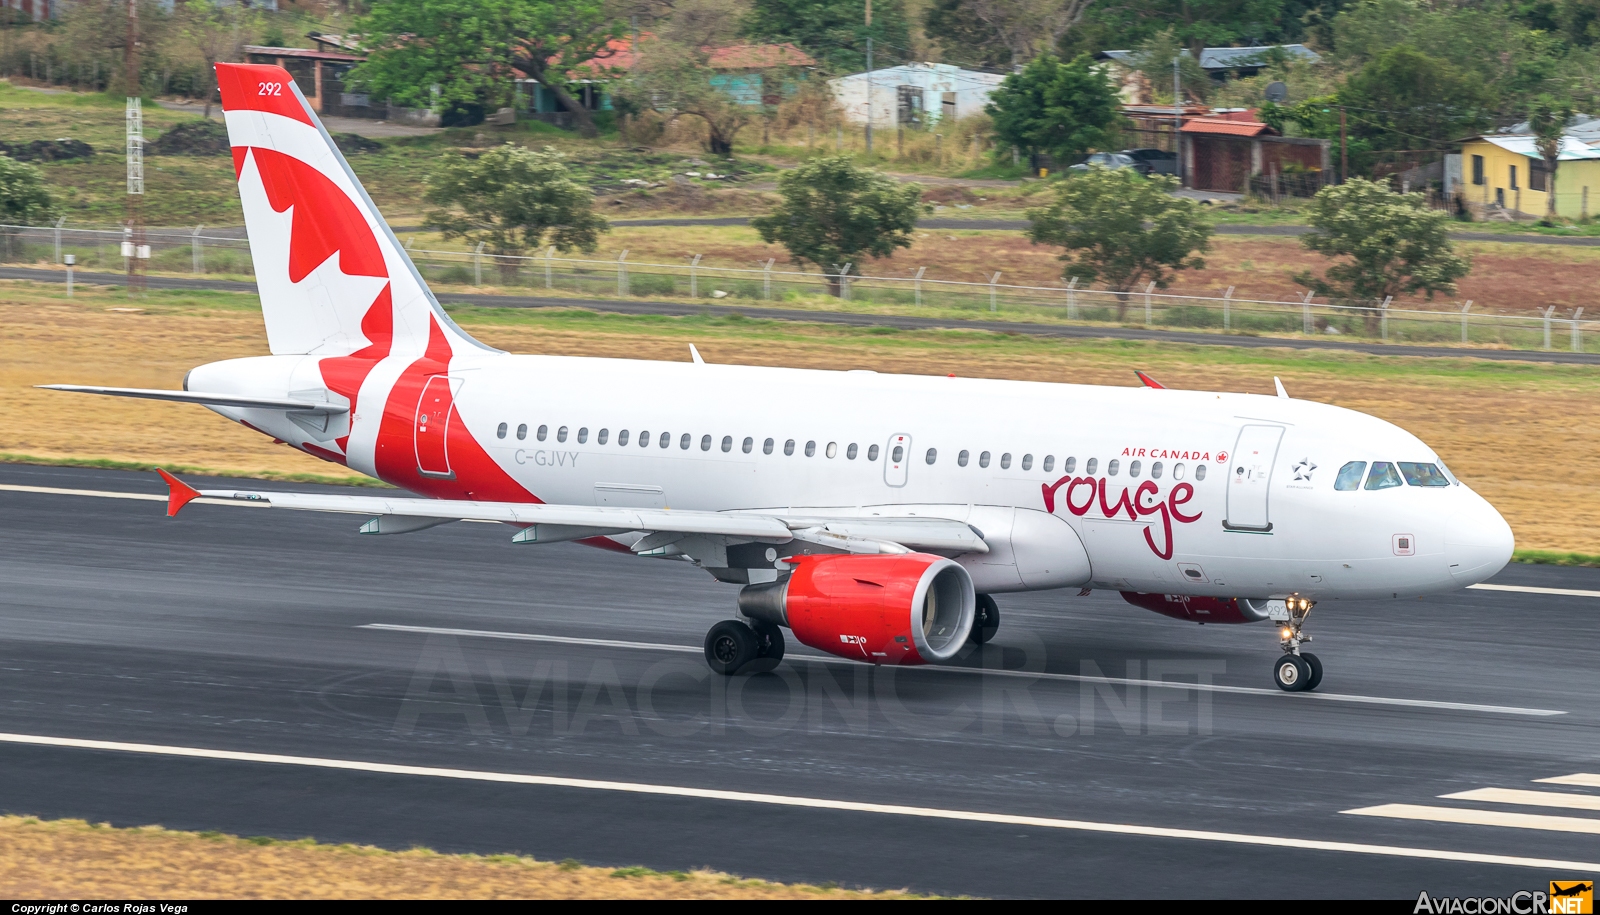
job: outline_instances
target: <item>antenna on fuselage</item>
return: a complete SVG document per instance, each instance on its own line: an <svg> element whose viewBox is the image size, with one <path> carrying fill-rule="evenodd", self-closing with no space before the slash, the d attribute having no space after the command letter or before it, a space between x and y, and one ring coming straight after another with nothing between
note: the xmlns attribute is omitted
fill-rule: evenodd
<svg viewBox="0 0 1600 915"><path fill-rule="evenodd" d="M702 358L694 344L690 343L689 346L693 364L705 364L705 360Z"/></svg>
<svg viewBox="0 0 1600 915"><path fill-rule="evenodd" d="M1276 376L1274 376L1274 384L1278 398L1291 399L1280 379Z"/></svg>

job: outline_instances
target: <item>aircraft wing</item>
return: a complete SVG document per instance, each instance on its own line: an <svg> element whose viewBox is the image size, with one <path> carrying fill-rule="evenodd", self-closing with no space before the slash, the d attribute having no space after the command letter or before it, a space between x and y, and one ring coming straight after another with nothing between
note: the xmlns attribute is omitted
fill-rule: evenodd
<svg viewBox="0 0 1600 915"><path fill-rule="evenodd" d="M239 490L195 490L162 469L158 471L169 487L169 517L196 498L297 510L366 515L372 518L361 527L363 534L403 533L457 520L501 522L522 528L512 539L520 543L556 542L634 532L649 534L633 548L641 553L674 542L670 535L716 537L727 542L764 542L780 544L801 540L848 552L876 553L917 550L988 553L988 545L967 523L929 518L861 519L789 518L749 511L725 512L509 502L492 502Z"/></svg>

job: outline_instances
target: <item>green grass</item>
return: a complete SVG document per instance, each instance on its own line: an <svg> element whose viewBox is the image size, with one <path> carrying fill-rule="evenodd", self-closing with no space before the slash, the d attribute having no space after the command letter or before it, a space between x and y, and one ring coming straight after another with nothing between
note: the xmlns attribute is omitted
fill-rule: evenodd
<svg viewBox="0 0 1600 915"><path fill-rule="evenodd" d="M1600 555L1586 554L1582 553L1539 550L1516 550L1513 555L1513 562L1530 564L1578 567L1600 568Z"/></svg>

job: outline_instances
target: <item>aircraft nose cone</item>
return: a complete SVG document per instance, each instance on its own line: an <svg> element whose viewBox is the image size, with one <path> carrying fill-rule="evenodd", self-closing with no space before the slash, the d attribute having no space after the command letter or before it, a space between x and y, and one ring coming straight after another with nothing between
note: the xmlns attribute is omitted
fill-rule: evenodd
<svg viewBox="0 0 1600 915"><path fill-rule="evenodd" d="M1495 508L1480 496L1463 487L1464 502L1450 520L1445 539L1446 553L1452 578L1461 586L1482 582L1500 571L1510 561L1514 547L1514 537L1510 526Z"/></svg>

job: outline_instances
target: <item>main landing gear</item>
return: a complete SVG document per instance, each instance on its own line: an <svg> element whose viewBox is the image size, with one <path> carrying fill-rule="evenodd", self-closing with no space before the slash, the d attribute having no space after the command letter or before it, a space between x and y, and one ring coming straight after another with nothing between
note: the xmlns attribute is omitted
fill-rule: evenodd
<svg viewBox="0 0 1600 915"><path fill-rule="evenodd" d="M992 639L998 630L1000 619L998 606L992 596L985 594L977 594L976 599L975 618L968 637L969 642L976 645L983 645Z"/></svg>
<svg viewBox="0 0 1600 915"><path fill-rule="evenodd" d="M711 627L705 638L704 651L707 662L715 673L726 675L763 673L773 670L784 656L784 639L780 628L775 624L760 620L748 621L731 619L719 622Z"/></svg>
<svg viewBox="0 0 1600 915"><path fill-rule="evenodd" d="M1274 664L1274 679L1279 688L1290 692L1315 690L1322 680L1323 666L1315 654L1301 650L1301 644L1313 640L1310 635L1303 633L1304 623L1314 603L1307 599L1293 595L1284 601L1285 610L1272 613L1272 619L1280 624L1280 644L1284 653Z"/></svg>

